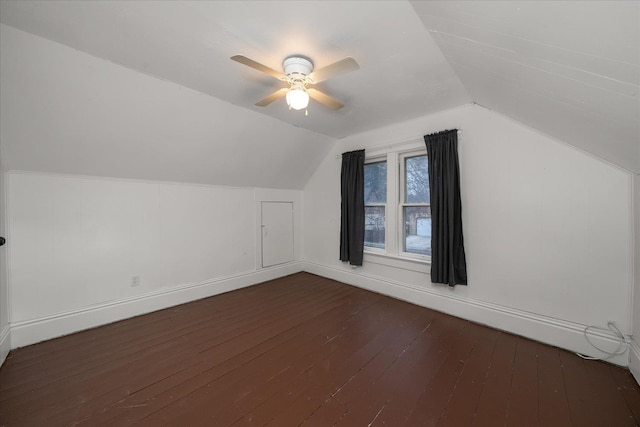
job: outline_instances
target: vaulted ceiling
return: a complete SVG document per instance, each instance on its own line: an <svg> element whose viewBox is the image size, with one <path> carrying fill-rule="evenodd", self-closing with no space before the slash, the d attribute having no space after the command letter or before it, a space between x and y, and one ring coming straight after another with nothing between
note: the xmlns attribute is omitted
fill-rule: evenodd
<svg viewBox="0 0 640 427"><path fill-rule="evenodd" d="M630 170L640 171L640 1L547 1L459 2L455 1L429 2L413 1L413 6L473 100L550 135Z"/></svg>
<svg viewBox="0 0 640 427"><path fill-rule="evenodd" d="M0 6L1 23L136 71L206 94L227 104L234 117L226 132L216 128L227 126L223 119L192 147L195 151L222 132L223 139L235 141L227 147L230 156L235 146L248 156L256 135L267 135L274 127L276 136L265 141L300 156L294 145L303 138L317 145L305 152L320 157L331 140L472 102L478 103L629 170L640 171L640 2L515 2L419 1L215 2L195 1L61 2L3 1ZM253 104L279 87L281 82L228 59L240 53L277 70L286 56L296 53L310 56L319 68L350 55L358 61L361 70L333 78L319 86L346 106L334 112L312 102L308 115L287 109L283 99L263 108ZM208 176L203 168L199 177L174 179L244 185L254 184ZM23 153L9 141L2 141L10 168ZM312 162L290 176L305 181ZM252 121L254 134L244 135L242 121ZM4 139L28 142L28 137L8 138ZM265 153L259 152L254 162L257 166ZM274 178L267 182L274 186L284 185ZM13 167L29 168L17 160ZM68 150L83 150L78 144ZM122 174L130 177L125 164ZM157 178L168 178L159 172Z"/></svg>
<svg viewBox="0 0 640 427"><path fill-rule="evenodd" d="M232 103L312 131L338 138L370 129L372 125L381 126L469 102L469 97L437 46L408 2L290 2L197 1L153 2L21 2L3 3L1 18L3 23L148 74L174 82ZM348 56L354 57L361 67L358 71L332 79L320 85L326 92L344 103L346 107L338 113L312 103L307 117L303 112L289 111L283 99L267 107L255 107L256 102L282 86L281 82L230 60L233 55L242 54L280 71L285 57L297 53L310 57L319 68Z"/></svg>

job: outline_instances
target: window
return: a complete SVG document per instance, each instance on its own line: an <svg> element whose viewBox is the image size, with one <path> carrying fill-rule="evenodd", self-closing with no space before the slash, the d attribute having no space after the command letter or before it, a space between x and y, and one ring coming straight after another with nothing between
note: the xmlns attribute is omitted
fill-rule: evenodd
<svg viewBox="0 0 640 427"><path fill-rule="evenodd" d="M431 219L428 174L428 162L423 143L410 143L398 150L368 153L371 157L367 159L364 169L365 231L365 252L395 258L423 261L428 260L431 255Z"/></svg>
<svg viewBox="0 0 640 427"><path fill-rule="evenodd" d="M402 155L401 160L401 173L402 198L401 203L403 225L402 229L403 243L402 251L407 253L431 256L431 221L427 158L426 154L416 156Z"/></svg>
<svg viewBox="0 0 640 427"><path fill-rule="evenodd" d="M364 192L365 214L365 248L370 248L385 249L386 215L385 216L387 197L387 161L375 161L364 165Z"/></svg>

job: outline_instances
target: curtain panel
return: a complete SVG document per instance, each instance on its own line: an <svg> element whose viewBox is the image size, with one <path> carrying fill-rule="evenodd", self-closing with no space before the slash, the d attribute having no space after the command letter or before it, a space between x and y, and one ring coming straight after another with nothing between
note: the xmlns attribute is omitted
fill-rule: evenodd
<svg viewBox="0 0 640 427"><path fill-rule="evenodd" d="M452 285L467 285L467 273L461 215L462 210L460 192L459 164L457 146L457 130L449 130L424 136L427 150L432 224L432 231L431 282Z"/></svg>
<svg viewBox="0 0 640 427"><path fill-rule="evenodd" d="M358 151L347 152L342 154L341 184L341 221L340 244L340 260L344 262L348 262L352 265L362 266L363 259L365 218L364 211L364 168L365 154L364 150L356 150Z"/></svg>

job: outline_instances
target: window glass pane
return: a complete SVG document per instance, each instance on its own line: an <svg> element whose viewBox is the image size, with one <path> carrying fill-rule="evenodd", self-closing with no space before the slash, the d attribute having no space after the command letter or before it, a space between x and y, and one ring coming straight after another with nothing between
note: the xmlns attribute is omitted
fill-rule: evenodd
<svg viewBox="0 0 640 427"><path fill-rule="evenodd" d="M421 156L409 157L405 158L405 203L430 203L428 176L427 155L423 155Z"/></svg>
<svg viewBox="0 0 640 427"><path fill-rule="evenodd" d="M364 169L364 204L386 203L387 193L387 166L386 161L365 164Z"/></svg>
<svg viewBox="0 0 640 427"><path fill-rule="evenodd" d="M414 206L412 207L404 207L404 231L405 235L404 244L404 251L407 252L431 256L431 222L430 207L424 206Z"/></svg>
<svg viewBox="0 0 640 427"><path fill-rule="evenodd" d="M365 206L365 239L364 246L385 249L385 207L381 206Z"/></svg>

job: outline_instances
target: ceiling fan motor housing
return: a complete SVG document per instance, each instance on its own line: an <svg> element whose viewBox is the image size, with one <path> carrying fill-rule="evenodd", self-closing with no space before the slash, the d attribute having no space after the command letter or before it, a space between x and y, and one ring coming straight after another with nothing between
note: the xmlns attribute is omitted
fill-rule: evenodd
<svg viewBox="0 0 640 427"><path fill-rule="evenodd" d="M292 56L286 58L283 63L283 67L284 71L287 76L292 77L296 75L308 76L312 72L313 68L313 63L308 59L303 57L297 56Z"/></svg>

